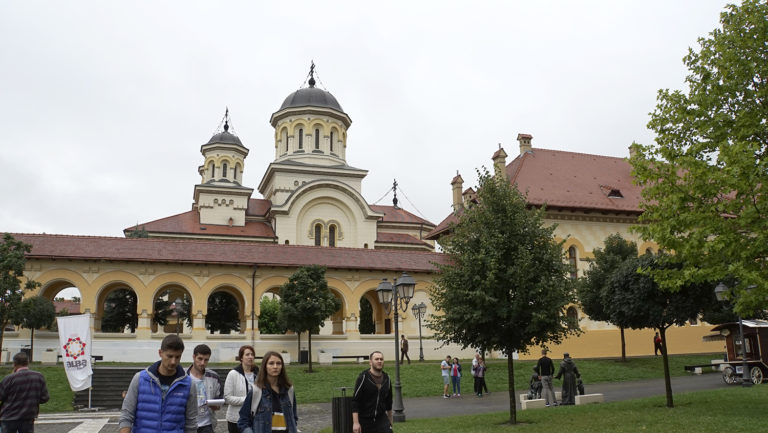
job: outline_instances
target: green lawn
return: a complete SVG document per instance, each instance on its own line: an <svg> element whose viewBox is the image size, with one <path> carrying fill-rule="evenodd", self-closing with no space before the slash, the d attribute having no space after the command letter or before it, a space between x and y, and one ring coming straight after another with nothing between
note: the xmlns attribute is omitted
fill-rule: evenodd
<svg viewBox="0 0 768 433"><path fill-rule="evenodd" d="M303 403L330 402L332 396L339 395L338 387L352 387L358 374L363 370L368 368L368 364L346 363L338 363L331 366L324 366L313 364L314 373L306 373L307 365L289 365L287 371L296 388L297 400ZM611 359L575 360L588 389L590 383L628 381L663 377L663 368L660 356L647 358L630 358L626 363ZM415 362L401 366L401 380L404 398L440 395L442 388L439 361L426 361L423 363ZM32 369L44 374L52 397L50 402L41 406L41 412L58 412L72 410L73 393L70 389L62 366L49 366L33 365ZM487 381L490 391L501 391L508 389L507 374L507 362L502 360L488 360ZM707 363L718 355L716 354L670 356L670 370L674 376L689 374L683 371L683 365ZM515 361L515 389L526 389L535 361ZM471 386L470 370L471 360L463 360L464 371L467 377L462 384L468 391ZM385 364L385 369L394 380L394 365L390 362ZM8 366L1 366L0 375L5 376L12 369ZM129 365L142 366L147 364L129 364L109 363L109 365ZM229 364L218 364L214 367L230 367L235 365Z"/></svg>
<svg viewBox="0 0 768 433"><path fill-rule="evenodd" d="M604 433L656 432L673 433L722 432L762 432L768 430L768 413L765 409L765 403L768 399L768 385L745 388L735 386L716 390L675 394L675 408L666 408L664 396L611 403L530 410L517 412L517 425L508 425L509 416L508 412L465 416L446 417L427 419L410 419L406 422L396 424L395 429L398 433L443 433L447 431L467 433L533 432ZM330 433L332 429L325 429L320 433Z"/></svg>

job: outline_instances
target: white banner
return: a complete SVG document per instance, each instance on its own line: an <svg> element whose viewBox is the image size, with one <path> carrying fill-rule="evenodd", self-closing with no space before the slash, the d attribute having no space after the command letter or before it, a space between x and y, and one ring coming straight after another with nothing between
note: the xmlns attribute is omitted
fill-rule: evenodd
<svg viewBox="0 0 768 433"><path fill-rule="evenodd" d="M80 391L90 388L92 374L91 357L90 314L83 314L57 317L60 343L60 351L68 380L73 391Z"/></svg>

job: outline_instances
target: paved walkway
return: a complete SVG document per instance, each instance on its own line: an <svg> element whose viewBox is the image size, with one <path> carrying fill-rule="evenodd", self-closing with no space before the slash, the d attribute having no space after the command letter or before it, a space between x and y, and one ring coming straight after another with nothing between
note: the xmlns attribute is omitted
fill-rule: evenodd
<svg viewBox="0 0 768 433"><path fill-rule="evenodd" d="M442 417L447 414L458 415L505 411L509 410L509 400L507 392L494 392L481 398L476 397L471 394L458 398L444 399L439 395L434 397L408 398L404 401L406 419ZM35 431L39 433L118 433L117 423L119 412L112 411L108 412L44 414L37 421ZM665 395L664 379L654 379L641 381L585 385L587 393L603 393L607 402ZM299 403L300 422L299 426L303 433L315 433L331 425L331 403L303 404ZM685 376L671 378L673 393L678 393L726 387L719 373ZM220 419L215 433L226 433L227 429L225 420ZM516 405L520 408L519 399L515 397ZM223 412L219 412L219 417L223 419ZM526 393L526 389L515 394Z"/></svg>

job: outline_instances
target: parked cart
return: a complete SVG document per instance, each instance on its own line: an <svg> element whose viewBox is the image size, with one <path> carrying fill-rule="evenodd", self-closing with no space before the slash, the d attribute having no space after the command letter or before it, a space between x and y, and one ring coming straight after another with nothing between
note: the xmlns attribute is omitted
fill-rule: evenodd
<svg viewBox="0 0 768 433"><path fill-rule="evenodd" d="M760 384L768 375L768 321L760 320L742 320L748 372L753 384ZM722 365L723 380L729 384L740 383L743 372L742 341L739 329L739 322L718 325L712 329L724 337L726 345L726 360Z"/></svg>

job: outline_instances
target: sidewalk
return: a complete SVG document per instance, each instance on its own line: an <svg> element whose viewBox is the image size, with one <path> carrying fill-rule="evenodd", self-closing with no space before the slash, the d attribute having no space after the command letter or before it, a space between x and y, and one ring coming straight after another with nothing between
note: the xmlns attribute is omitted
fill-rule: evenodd
<svg viewBox="0 0 768 433"><path fill-rule="evenodd" d="M493 392L479 399L470 393L461 397L444 399L439 394L439 384L437 384L438 395L431 397L405 398L404 403L406 419L445 417L447 415L467 415L471 414L509 411L509 397L507 391ZM110 433L117 432L117 422L119 411L87 412L48 414L41 415L36 423L35 430L39 433ZM640 398L665 395L664 379L660 378L651 380L585 385L587 393L603 393L606 402L619 401ZM302 404L299 401L299 427L303 433L314 433L331 426L331 403ZM727 387L719 373L675 377L671 379L673 395L686 392L722 388ZM216 429L216 433L227 433L226 420L220 419ZM518 410L520 409L518 394L526 393L528 389L521 389L515 393L515 400ZM218 417L223 418L224 413L220 410Z"/></svg>

